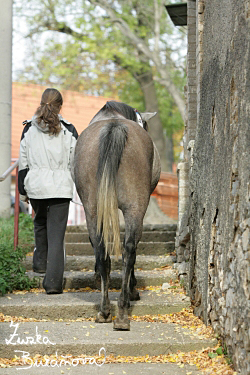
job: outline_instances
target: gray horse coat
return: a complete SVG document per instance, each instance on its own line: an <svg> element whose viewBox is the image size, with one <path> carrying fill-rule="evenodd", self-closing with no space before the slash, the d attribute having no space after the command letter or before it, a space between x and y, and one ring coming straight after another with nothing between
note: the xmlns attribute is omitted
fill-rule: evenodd
<svg viewBox="0 0 250 375"><path fill-rule="evenodd" d="M129 330L128 309L130 300L139 299L139 293L135 290L136 282L134 274L134 266L136 258L136 248L142 234L143 219L148 205L150 196L157 184L160 176L160 161L158 153L147 131L136 122L131 111L132 120L124 117L124 109L134 110L123 103L107 102L106 106L113 105L110 112L105 106L93 119L89 125L82 133L78 139L75 152L74 171L76 188L84 207L90 240L95 252L96 262L96 273L101 279L102 301L96 322L108 322L112 320L108 295L108 287L110 268L110 259L109 254L111 250L109 243L113 243L112 249L118 257L121 247L119 225L118 208L122 211L125 223L125 234L123 256L123 268L122 291L118 302L119 310L118 316L114 322L114 329Z"/></svg>

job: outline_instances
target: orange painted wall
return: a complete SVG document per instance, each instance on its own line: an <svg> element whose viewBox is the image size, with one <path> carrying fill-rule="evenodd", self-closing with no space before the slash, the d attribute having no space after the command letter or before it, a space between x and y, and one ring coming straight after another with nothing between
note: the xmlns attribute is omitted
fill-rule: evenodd
<svg viewBox="0 0 250 375"><path fill-rule="evenodd" d="M22 122L32 117L36 109L40 103L41 96L46 87L38 85L32 84L13 83L12 88L12 158L18 158L19 152L20 139L23 128ZM61 113L64 118L74 124L79 134L85 129L90 121L97 112L110 98L87 96L78 92L66 91L62 91L64 102ZM178 183L177 176L172 173L168 173L162 172L160 181L153 194L157 199L159 206L165 214L174 219L178 219ZM15 174L14 170L12 175Z"/></svg>
<svg viewBox="0 0 250 375"><path fill-rule="evenodd" d="M12 158L18 158L20 141L23 128L22 122L31 118L39 105L40 104L41 96L46 87L38 85L32 84L13 83L12 88ZM110 98L87 96L77 92L69 91L61 91L64 102L61 113L64 118L74 124L79 134L85 129L90 121L98 111Z"/></svg>
<svg viewBox="0 0 250 375"><path fill-rule="evenodd" d="M157 186L152 195L156 197L158 204L161 209L167 216L177 220L178 218L178 179L176 174L172 173L162 172L159 182Z"/></svg>

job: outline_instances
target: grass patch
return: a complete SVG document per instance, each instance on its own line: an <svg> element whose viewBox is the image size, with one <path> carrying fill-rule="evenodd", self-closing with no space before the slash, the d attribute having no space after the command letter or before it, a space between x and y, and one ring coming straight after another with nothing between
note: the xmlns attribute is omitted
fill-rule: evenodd
<svg viewBox="0 0 250 375"><path fill-rule="evenodd" d="M19 246L25 245L28 244L33 244L34 242L34 237L33 220L30 215L29 215L22 213L19 216ZM0 218L0 244L4 243L8 243L13 244L14 242L14 216L12 216L8 219Z"/></svg>
<svg viewBox="0 0 250 375"><path fill-rule="evenodd" d="M25 258L27 250L22 245L34 243L33 224L32 218L28 215L20 214L19 221L19 245L14 252L14 217L7 219L0 218L0 295L3 295L16 289L23 290L28 290L34 286L35 286L35 281L30 280L25 273L26 271L22 264L22 260Z"/></svg>

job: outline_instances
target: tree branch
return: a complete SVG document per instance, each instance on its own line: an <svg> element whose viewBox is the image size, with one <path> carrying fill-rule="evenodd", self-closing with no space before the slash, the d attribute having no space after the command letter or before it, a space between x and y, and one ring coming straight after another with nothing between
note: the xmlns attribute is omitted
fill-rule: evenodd
<svg viewBox="0 0 250 375"><path fill-rule="evenodd" d="M117 17L117 14L106 0L88 0L93 4L100 7L106 11L110 18L110 20L115 20L112 22L115 22L122 33L124 35L128 38L131 44L143 54L147 57L148 60L154 63L161 78L161 83L167 88L169 92L172 96L180 112L184 121L185 117L185 103L183 98L179 90L174 84L166 68L162 63L160 59L160 56L152 52L144 41L132 32L126 21L119 17Z"/></svg>
<svg viewBox="0 0 250 375"><path fill-rule="evenodd" d="M87 37L87 34L80 33L76 31L71 28L65 23L59 22L56 20L48 20L46 21L45 21L37 27L32 29L30 33L25 36L25 38L27 38L31 37L35 34L44 32L45 31L54 31L66 34L71 36L75 38L76 39L81 40L86 37Z"/></svg>

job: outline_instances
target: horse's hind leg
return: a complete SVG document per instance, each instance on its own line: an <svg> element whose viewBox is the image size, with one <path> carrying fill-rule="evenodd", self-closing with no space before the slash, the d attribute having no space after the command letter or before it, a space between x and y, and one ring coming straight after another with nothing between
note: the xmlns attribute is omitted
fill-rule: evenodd
<svg viewBox="0 0 250 375"><path fill-rule="evenodd" d="M130 296L130 301L136 301L140 300L140 295L137 289L136 290L137 281L135 277L134 269L134 265L131 272L131 274L129 286L130 291L129 298Z"/></svg>
<svg viewBox="0 0 250 375"><path fill-rule="evenodd" d="M122 290L118 302L118 315L114 322L114 330L130 330L130 322L128 316L128 312L130 305L130 300L131 292L130 286L131 284L133 294L136 291L135 286L136 281L134 274L134 266L136 258L136 248L138 243L141 236L142 228L142 219L141 224L137 224L141 221L134 221L134 225L127 225L125 215L125 221L126 227L124 244L123 263L122 286Z"/></svg>
<svg viewBox="0 0 250 375"><path fill-rule="evenodd" d="M100 254L102 252L94 250L96 256L95 255L96 260L95 265L95 274L94 276L95 280L95 284L97 288L97 289L101 290L101 276L100 269L102 261L100 261L98 254ZM108 275L108 281L111 269L111 260L109 254L107 254L106 265L107 266L106 268ZM93 248L94 249L94 246L90 237L89 238L90 242ZM104 265L105 267L105 264Z"/></svg>
<svg viewBox="0 0 250 375"><path fill-rule="evenodd" d="M129 295L130 301L136 301L140 300L140 296L138 290L136 289L137 281L135 276L134 267L133 265L131 272L129 286ZM123 266L124 264L124 252L122 256ZM125 250L125 239L124 237L124 241L123 246Z"/></svg>
<svg viewBox="0 0 250 375"><path fill-rule="evenodd" d="M101 323L108 323L112 321L111 308L110 302L108 294L109 280L109 276L111 268L111 261L108 253L105 259L105 249L102 239L100 244L95 252L96 260L96 275L100 274L101 280L101 295L102 293L101 301L100 310L96 318L96 322Z"/></svg>
<svg viewBox="0 0 250 375"><path fill-rule="evenodd" d="M103 241L100 236L96 236L96 225L95 221L91 221L88 216L86 212L86 216L88 227L91 244L94 249L96 261L95 269L96 273L96 276L100 275L101 283L101 299L100 310L97 315L96 322L103 323L107 323L112 322L111 308L110 301L108 295L109 280L109 276L111 268L111 262L109 254L105 257L105 247Z"/></svg>

